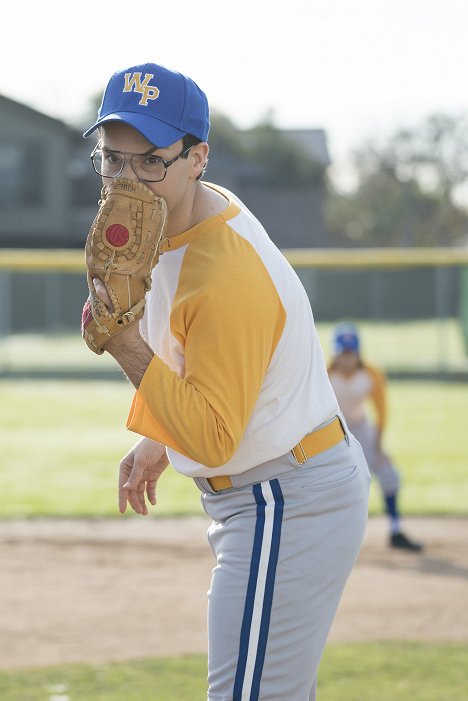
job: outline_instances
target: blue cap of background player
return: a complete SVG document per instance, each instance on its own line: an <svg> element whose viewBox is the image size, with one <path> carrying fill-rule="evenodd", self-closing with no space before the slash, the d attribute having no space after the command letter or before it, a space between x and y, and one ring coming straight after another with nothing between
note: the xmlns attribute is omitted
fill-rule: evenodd
<svg viewBox="0 0 468 701"><path fill-rule="evenodd" d="M134 127L152 144L161 148L169 146L190 133L202 141L206 141L210 127L208 102L205 94L192 79L180 73L152 63L146 63L115 72L110 79L104 93L97 120L82 136L87 137L101 125L111 121L119 121Z"/></svg>
<svg viewBox="0 0 468 701"><path fill-rule="evenodd" d="M350 352L359 353L360 347L359 335L356 328L350 324L344 324L339 326L335 329L333 341L333 352L335 356L347 351Z"/></svg>

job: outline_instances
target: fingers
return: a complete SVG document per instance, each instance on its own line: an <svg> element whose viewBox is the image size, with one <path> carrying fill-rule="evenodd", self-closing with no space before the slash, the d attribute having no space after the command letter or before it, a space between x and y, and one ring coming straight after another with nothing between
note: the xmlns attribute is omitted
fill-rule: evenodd
<svg viewBox="0 0 468 701"><path fill-rule="evenodd" d="M118 500L120 513L125 513L128 504L137 514L148 515L148 503L154 506L156 502L156 484L161 474L167 466L168 461L164 446L144 438L120 462Z"/></svg>
<svg viewBox="0 0 468 701"><path fill-rule="evenodd" d="M137 513L141 515L147 515L148 513L144 495L145 484L143 480L135 490L129 490L127 496L128 502L133 510Z"/></svg>
<svg viewBox="0 0 468 701"><path fill-rule="evenodd" d="M126 512L127 502L135 512L139 514L144 514L146 507L144 500L144 493L143 496L143 502L142 504L141 492L138 488L138 485L134 486L133 482L129 481L119 488L119 510L121 514Z"/></svg>
<svg viewBox="0 0 468 701"><path fill-rule="evenodd" d="M113 305L110 298L106 288L103 282L98 278L93 278L93 283L97 297L103 302L110 312L114 311Z"/></svg>
<svg viewBox="0 0 468 701"><path fill-rule="evenodd" d="M118 495L119 509L120 513L125 513L128 502L131 507L139 513L141 512L135 508L136 504L133 492L136 490L140 482L143 471L143 467L140 469L137 462L133 460L133 455L130 454L124 458L120 464L119 479L119 490Z"/></svg>
<svg viewBox="0 0 468 701"><path fill-rule="evenodd" d="M123 514L123 513L127 512L126 511L128 499L128 490L123 488L123 486L119 486L118 496L118 500L119 512Z"/></svg>
<svg viewBox="0 0 468 701"><path fill-rule="evenodd" d="M145 484L143 481L139 486L138 490L137 491L137 495L140 508L141 506L141 512L139 512L143 515L147 515L148 511L145 499Z"/></svg>
<svg viewBox="0 0 468 701"><path fill-rule="evenodd" d="M156 503L156 481L158 480L149 480L146 484L146 491L147 497L150 503L153 507Z"/></svg>
<svg viewBox="0 0 468 701"><path fill-rule="evenodd" d="M147 515L148 511L145 499L145 487L146 481L144 478L144 466L135 460L132 465L124 459L121 464L120 468L119 485L119 512L124 514L128 503L136 513L142 515Z"/></svg>

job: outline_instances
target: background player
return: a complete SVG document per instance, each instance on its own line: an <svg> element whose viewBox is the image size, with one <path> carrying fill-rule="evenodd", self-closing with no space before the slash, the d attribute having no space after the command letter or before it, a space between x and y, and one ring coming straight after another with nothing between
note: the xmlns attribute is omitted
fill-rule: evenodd
<svg viewBox="0 0 468 701"><path fill-rule="evenodd" d="M384 373L376 367L365 362L360 353L360 339L356 327L351 324L340 324L335 329L333 341L333 357L328 369L330 380L349 428L352 433L362 445L370 470L377 478L382 491L390 528L389 543L391 547L417 552L423 549L422 545L410 539L402 532L398 504L398 497L401 484L401 477L391 458L384 451L382 447L383 433L386 425L387 413L386 380ZM376 419L373 423L368 416L369 403L373 405Z"/></svg>

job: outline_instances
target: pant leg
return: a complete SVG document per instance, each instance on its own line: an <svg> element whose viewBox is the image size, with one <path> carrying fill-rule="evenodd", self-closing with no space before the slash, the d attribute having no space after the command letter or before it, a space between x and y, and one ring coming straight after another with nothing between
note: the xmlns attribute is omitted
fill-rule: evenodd
<svg viewBox="0 0 468 701"><path fill-rule="evenodd" d="M378 481L382 492L384 496L391 496L396 494L401 485L401 476L395 465L388 455L383 462L378 458L376 449L377 441L377 433L375 427L367 420L357 424L349 426L350 430L362 447L370 470L374 474Z"/></svg>
<svg viewBox="0 0 468 701"><path fill-rule="evenodd" d="M209 641L209 701L311 701L315 699L315 681L324 646L346 582L359 552L363 540L367 515L369 473L360 445L352 440L350 446L345 442L308 461L300 468L281 477L281 461L278 466L278 478L252 486L213 495L204 495L204 506L213 519L208 538L217 559L209 595L208 619ZM290 454L281 460L294 461Z"/></svg>

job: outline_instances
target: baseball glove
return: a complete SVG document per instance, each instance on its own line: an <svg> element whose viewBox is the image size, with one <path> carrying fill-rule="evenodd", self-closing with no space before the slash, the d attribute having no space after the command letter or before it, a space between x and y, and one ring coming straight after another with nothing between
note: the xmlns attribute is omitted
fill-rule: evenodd
<svg viewBox="0 0 468 701"><path fill-rule="evenodd" d="M167 224L167 208L165 200L157 196L143 183L124 178L116 178L102 189L98 212L88 234L85 249L89 295L83 309L81 328L83 337L90 349L98 354L102 354L108 340L143 317L146 293L151 287L151 273L159 258L159 247ZM104 283L113 306L112 312L97 296L93 284L93 278L98 278Z"/></svg>

